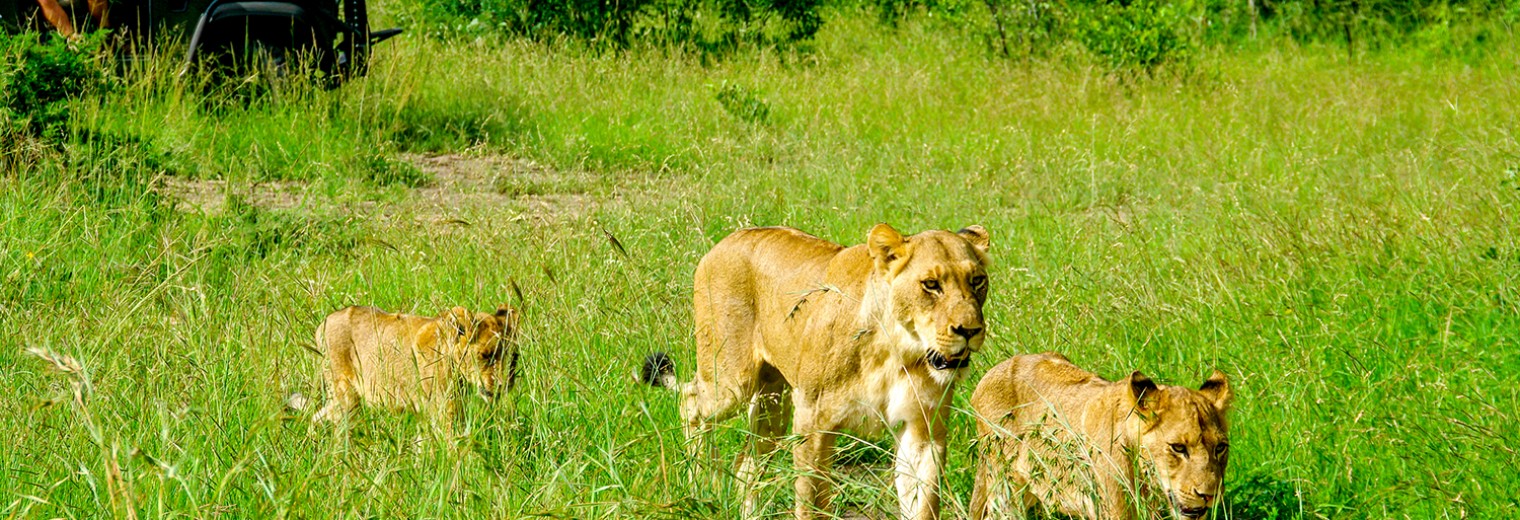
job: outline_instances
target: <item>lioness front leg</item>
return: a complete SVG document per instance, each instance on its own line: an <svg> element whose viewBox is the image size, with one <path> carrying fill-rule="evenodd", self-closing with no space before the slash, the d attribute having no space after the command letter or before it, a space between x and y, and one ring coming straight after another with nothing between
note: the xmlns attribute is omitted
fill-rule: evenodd
<svg viewBox="0 0 1520 520"><path fill-rule="evenodd" d="M811 519L825 512L828 507L830 498L830 482L828 478L837 434L826 431L814 431L804 434L802 442L793 451L795 467L799 474L795 482L795 517L800 520Z"/></svg>
<svg viewBox="0 0 1520 520"><path fill-rule="evenodd" d="M896 475L895 482L901 514L900 518L906 519L929 520L937 519L939 510L939 479L944 457L946 433L941 421L934 424L906 424L896 435Z"/></svg>

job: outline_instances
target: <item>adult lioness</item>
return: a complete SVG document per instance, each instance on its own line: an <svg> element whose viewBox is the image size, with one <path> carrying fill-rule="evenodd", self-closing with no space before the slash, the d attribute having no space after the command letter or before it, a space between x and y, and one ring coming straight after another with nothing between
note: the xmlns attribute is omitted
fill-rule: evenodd
<svg viewBox="0 0 1520 520"><path fill-rule="evenodd" d="M1177 515L1188 518L1204 517L1216 500L1228 460L1228 440L1225 417L1232 395L1225 375L1216 370L1197 391L1175 386L1158 385L1138 371L1118 382L1109 382L1072 364L1058 353L1017 356L991 369L979 383L970 400L978 418L982 458L976 477L971 506L972 519L1019 516L1039 503L1047 510L1084 518L1132 519L1153 496L1164 497Z"/></svg>
<svg viewBox="0 0 1520 520"><path fill-rule="evenodd" d="M764 457L774 450L789 421L802 442L792 450L800 476L795 480L797 518L810 518L827 506L827 475L838 430L872 431L884 426L896 429L896 487L902 518L937 518L939 506L939 481L946 443L946 420L952 389L984 337L983 306L988 294L987 274L989 234L978 225L957 232L929 231L906 237L884 223L871 228L865 244L846 248L790 228L740 229L716 245L698 264L694 282L694 314L698 369L694 381L678 385L668 359L657 353L646 360L646 379L654 384L679 390L688 437L697 439L708 426L748 406L751 431L758 435L739 471L748 488L744 515L753 517Z"/></svg>
<svg viewBox="0 0 1520 520"><path fill-rule="evenodd" d="M324 374L329 395L328 403L312 420L340 422L363 403L394 409L423 410L434 417L439 425L450 429L459 405L459 397L465 385L473 386L482 397L493 398L504 384L509 391L515 382L518 353L515 339L519 320L518 311L504 304L493 314L471 313L463 307L455 307L436 318L390 313L371 307L348 307L330 314L315 332L316 348L327 358ZM505 361L505 382L500 375Z"/></svg>

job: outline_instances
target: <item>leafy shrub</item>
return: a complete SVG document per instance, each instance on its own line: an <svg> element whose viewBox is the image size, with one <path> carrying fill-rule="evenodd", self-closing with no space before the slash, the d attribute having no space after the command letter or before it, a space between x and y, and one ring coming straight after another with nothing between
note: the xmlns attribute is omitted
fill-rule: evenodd
<svg viewBox="0 0 1520 520"><path fill-rule="evenodd" d="M421 0L409 16L411 23L425 27L424 31L443 36L461 33L499 33L542 40L563 37L600 46L624 47L636 40L668 44L693 44L705 48L746 40L764 43L789 43L809 39L821 28L823 20L819 12L821 0Z"/></svg>
<svg viewBox="0 0 1520 520"><path fill-rule="evenodd" d="M65 133L70 109L70 100L91 92L99 91L108 86L107 76L97 60L106 34L98 33L71 43L60 38L49 38L44 41L40 35L33 33L22 33L11 36L0 34L0 68L0 95L6 113L3 118L13 127L35 136L55 138Z"/></svg>
<svg viewBox="0 0 1520 520"><path fill-rule="evenodd" d="M1257 18L1281 28L1284 33L1298 41L1338 41L1354 46L1372 47L1410 42L1426 47L1431 40L1445 40L1456 37L1453 43L1459 47L1482 42L1487 36L1483 31L1447 33L1453 27L1473 27L1489 20L1513 24L1512 14L1520 13L1520 4L1511 0L1256 0ZM1466 51L1459 49L1457 55Z"/></svg>
<svg viewBox="0 0 1520 520"><path fill-rule="evenodd" d="M1152 72L1161 66L1190 63L1198 46L1191 19L1204 17L1209 0L1196 3L1192 0L1099 0L1074 2L1055 0L981 0L991 17L990 37L993 49L1006 57L1045 56L1055 49L1068 48L1068 43L1077 44L1119 73Z"/></svg>
<svg viewBox="0 0 1520 520"><path fill-rule="evenodd" d="M1136 0L1126 4L1118 3L1101 3L1079 13L1076 22L1076 35L1088 50L1106 61L1113 69L1150 71L1162 65L1187 62L1194 55L1195 45L1184 33L1187 17L1181 4L1164 2L1160 0Z"/></svg>
<svg viewBox="0 0 1520 520"><path fill-rule="evenodd" d="M868 4L875 9L881 22L890 26L896 26L899 21L914 13L927 13L936 17L945 18L961 19L967 12L985 4L992 5L984 0L869 0Z"/></svg>
<svg viewBox="0 0 1520 520"><path fill-rule="evenodd" d="M650 0L422 0L418 3L417 22L430 27L433 32L483 32L500 31L522 36L545 37L564 35L588 41L600 41L619 44L625 43L637 13L649 4Z"/></svg>
<svg viewBox="0 0 1520 520"><path fill-rule="evenodd" d="M1066 21L1070 16L1066 9L1067 3L1050 0L982 0L991 14L996 32L993 36L998 40L994 45L1005 57L1022 56L1042 56L1070 37L1067 33Z"/></svg>

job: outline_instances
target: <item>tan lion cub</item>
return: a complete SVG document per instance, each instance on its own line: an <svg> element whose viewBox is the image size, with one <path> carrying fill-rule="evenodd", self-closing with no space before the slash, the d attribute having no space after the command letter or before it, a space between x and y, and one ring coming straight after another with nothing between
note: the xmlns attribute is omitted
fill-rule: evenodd
<svg viewBox="0 0 1520 520"><path fill-rule="evenodd" d="M990 370L979 383L970 402L977 415L982 455L973 491L971 518L1021 517L1033 506L1079 518L1133 519L1150 499L1164 497L1175 514L1185 518L1203 518L1215 503L1229 457L1225 415L1232 395L1225 375L1216 370L1197 391L1182 387L1159 385L1137 371L1121 381L1110 382L1081 369L1058 353L1012 357Z"/></svg>
<svg viewBox="0 0 1520 520"><path fill-rule="evenodd" d="M519 319L517 310L502 304L494 314L474 313L457 306L437 318L390 313L371 307L348 307L330 314L315 332L316 347L328 359L324 373L330 401L313 417L313 421L341 422L362 404L394 409L423 411L434 417L439 425L450 429L459 407L461 393L470 385L484 398L493 399L503 385L509 391L515 382L518 354L515 338ZM501 373L504 362L505 382Z"/></svg>

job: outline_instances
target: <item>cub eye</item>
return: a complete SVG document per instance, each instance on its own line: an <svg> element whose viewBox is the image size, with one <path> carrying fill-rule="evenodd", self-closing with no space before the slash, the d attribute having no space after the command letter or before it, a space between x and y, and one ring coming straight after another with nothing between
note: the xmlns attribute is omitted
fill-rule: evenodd
<svg viewBox="0 0 1520 520"><path fill-rule="evenodd" d="M978 275L970 278L970 283L973 288L974 289L979 291L985 288L987 283L987 277L983 275Z"/></svg>
<svg viewBox="0 0 1520 520"><path fill-rule="evenodd" d="M922 285L924 290L928 292L936 292L940 291L941 287L939 281L931 279L922 281Z"/></svg>
<svg viewBox="0 0 1520 520"><path fill-rule="evenodd" d="M1229 447L1228 443L1222 443L1216 446L1216 455L1221 457L1227 455Z"/></svg>
<svg viewBox="0 0 1520 520"><path fill-rule="evenodd" d="M1169 445L1173 452L1181 455L1185 457L1188 456L1188 451L1187 446L1183 444L1174 443Z"/></svg>

